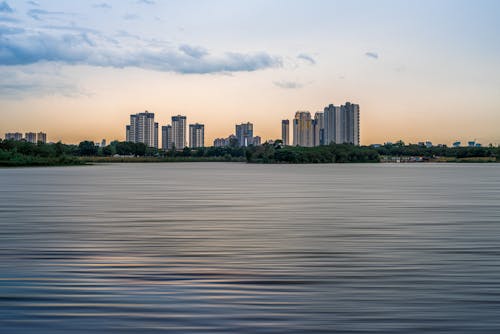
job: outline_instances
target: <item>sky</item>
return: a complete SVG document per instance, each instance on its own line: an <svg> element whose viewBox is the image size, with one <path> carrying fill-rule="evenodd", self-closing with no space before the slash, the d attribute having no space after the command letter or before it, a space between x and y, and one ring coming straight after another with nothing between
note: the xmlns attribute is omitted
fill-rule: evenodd
<svg viewBox="0 0 500 334"><path fill-rule="evenodd" d="M205 142L234 133L235 123L254 122L254 132L265 140L281 138L281 119L292 119L297 110L320 111L328 104L342 105L347 101L360 104L362 145L401 140L408 142L429 141L450 144L456 140L500 144L500 1L474 0L365 0L336 1L332 0L148 0L44 1L0 0L0 137L6 132L46 131L49 140L75 144L82 140L124 140L129 115L147 110L154 113L160 125L168 124L172 115L185 114L189 123L205 123Z"/></svg>

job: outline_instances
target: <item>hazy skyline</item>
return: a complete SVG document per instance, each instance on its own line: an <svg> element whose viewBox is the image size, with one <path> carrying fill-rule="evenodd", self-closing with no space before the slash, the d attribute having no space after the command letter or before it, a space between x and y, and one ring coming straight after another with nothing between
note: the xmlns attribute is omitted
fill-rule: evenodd
<svg viewBox="0 0 500 334"><path fill-rule="evenodd" d="M9 131L46 131L50 141L76 142L86 139L124 139L129 115L147 110L154 113L160 125L170 124L171 115L186 114L188 123L205 123L206 144L233 133L235 124L249 121L254 123L254 133L264 139L281 138L281 119L292 119L296 110L321 111L330 103L339 105L349 101L361 105L361 144L369 144L402 139L408 142L428 140L448 144L457 139L464 141L475 139L484 144L500 144L500 26L498 1L268 1L136 1L0 1L0 136Z"/></svg>

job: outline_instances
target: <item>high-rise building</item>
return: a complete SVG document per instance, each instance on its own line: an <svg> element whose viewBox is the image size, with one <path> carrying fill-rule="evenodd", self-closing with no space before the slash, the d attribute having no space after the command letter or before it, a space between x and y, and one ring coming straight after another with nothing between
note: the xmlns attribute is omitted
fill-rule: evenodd
<svg viewBox="0 0 500 334"><path fill-rule="evenodd" d="M47 142L47 134L43 132L39 132L38 134L37 132L37 142L40 142L44 144Z"/></svg>
<svg viewBox="0 0 500 334"><path fill-rule="evenodd" d="M346 103L343 107L345 115L345 128L344 143L349 143L355 145L360 145L360 110L358 104L351 104L350 102L346 102Z"/></svg>
<svg viewBox="0 0 500 334"><path fill-rule="evenodd" d="M313 124L313 133L314 139L313 137L314 146L317 146L324 145L324 113L320 112L316 112L314 117Z"/></svg>
<svg viewBox="0 0 500 334"><path fill-rule="evenodd" d="M105 147L106 145L106 139L102 139L101 143L101 147Z"/></svg>
<svg viewBox="0 0 500 334"><path fill-rule="evenodd" d="M172 116L172 142L176 149L182 149L187 146L186 139L186 116L176 115L178 116Z"/></svg>
<svg viewBox="0 0 500 334"><path fill-rule="evenodd" d="M251 145L253 145L253 124L248 122L246 123L242 123L238 125L236 125L235 134L236 132L236 137L238 140L239 145L245 147Z"/></svg>
<svg viewBox="0 0 500 334"><path fill-rule="evenodd" d="M282 139L283 145L287 145L286 146L290 145L289 134L290 133L289 126L289 120L282 120Z"/></svg>
<svg viewBox="0 0 500 334"><path fill-rule="evenodd" d="M359 145L360 141L359 121L360 117L359 109L359 105L348 102L344 105L340 106L335 106L331 104L324 109L324 144L336 143L340 144L344 143L348 143L356 145Z"/></svg>
<svg viewBox="0 0 500 334"><path fill-rule="evenodd" d="M14 133L6 133L5 136L5 140L11 140L20 141L24 138L23 137L22 133L16 132Z"/></svg>
<svg viewBox="0 0 500 334"><path fill-rule="evenodd" d="M153 147L158 148L158 123L154 123L154 113L150 113L146 110L144 113L132 114L130 117L130 125L126 125L126 140L131 142L138 143L144 143L148 147Z"/></svg>
<svg viewBox="0 0 500 334"><path fill-rule="evenodd" d="M197 123L193 124L189 124L189 147L194 148L204 147L204 125L202 124Z"/></svg>
<svg viewBox="0 0 500 334"><path fill-rule="evenodd" d="M167 126L162 126L162 143L161 148L166 151L172 149L172 126L170 125L165 125Z"/></svg>
<svg viewBox="0 0 500 334"><path fill-rule="evenodd" d="M25 133L25 139L27 142L36 144L37 142L37 134L33 132L29 132Z"/></svg>
<svg viewBox="0 0 500 334"><path fill-rule="evenodd" d="M261 137L260 136L257 136L253 137L253 145L256 146L260 146L262 141Z"/></svg>
<svg viewBox="0 0 500 334"><path fill-rule="evenodd" d="M314 140L313 131L313 126L310 112L306 111L297 111L294 118L293 123L293 131L294 135L293 142L294 146L298 146L311 147L314 145L313 138Z"/></svg>
<svg viewBox="0 0 500 334"><path fill-rule="evenodd" d="M324 108L324 144L336 143L336 132L337 120L337 116L340 112L340 107L331 104Z"/></svg>

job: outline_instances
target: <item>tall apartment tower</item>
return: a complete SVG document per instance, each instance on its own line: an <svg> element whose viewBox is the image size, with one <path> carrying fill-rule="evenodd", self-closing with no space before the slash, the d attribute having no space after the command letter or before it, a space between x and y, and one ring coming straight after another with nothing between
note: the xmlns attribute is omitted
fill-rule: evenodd
<svg viewBox="0 0 500 334"><path fill-rule="evenodd" d="M186 116L178 115L176 116L172 116L172 142L176 149L182 149L187 146L186 139Z"/></svg>
<svg viewBox="0 0 500 334"><path fill-rule="evenodd" d="M282 120L281 124L282 126L282 139L283 145L287 146L290 145L290 133L289 124L289 120Z"/></svg>
<svg viewBox="0 0 500 334"><path fill-rule="evenodd" d="M189 127L189 147L193 148L197 148L204 147L204 125L202 124L196 123L194 124L190 124Z"/></svg>
<svg viewBox="0 0 500 334"><path fill-rule="evenodd" d="M298 146L311 147L314 145L313 138L314 140L313 131L313 125L310 112L306 111L297 111L294 118L293 123L293 129L294 135L293 142L294 146Z"/></svg>
<svg viewBox="0 0 500 334"><path fill-rule="evenodd" d="M28 132L26 133L25 134L25 139L27 142L36 144L37 142L37 137L36 133L32 132Z"/></svg>
<svg viewBox="0 0 500 334"><path fill-rule="evenodd" d="M317 146L324 145L324 113L320 112L316 112L314 117L313 124L313 133L314 139L313 137L314 146Z"/></svg>
<svg viewBox="0 0 500 334"><path fill-rule="evenodd" d="M131 142L138 143L144 143L148 147L153 147L158 148L158 123L154 123L154 113L149 113L147 110L143 113L134 114L130 115L130 125L126 126L126 140Z"/></svg>
<svg viewBox="0 0 500 334"><path fill-rule="evenodd" d="M245 146L253 145L253 124L248 122L247 123L243 123L235 126L235 133L238 140L240 146L247 147Z"/></svg>
<svg viewBox="0 0 500 334"><path fill-rule="evenodd" d="M359 104L351 104L350 102L346 102L346 104L342 107L344 110L345 123L344 124L344 143L349 143L355 145L360 145L360 130L359 132L360 125L360 121Z"/></svg>
<svg viewBox="0 0 500 334"><path fill-rule="evenodd" d="M336 137L337 115L340 111L340 107L335 106L332 104L324 108L324 144L327 145L331 143L337 143Z"/></svg>
<svg viewBox="0 0 500 334"><path fill-rule="evenodd" d="M44 144L47 142L47 134L43 132L39 132L38 134L37 132L37 142L40 142Z"/></svg>
<svg viewBox="0 0 500 334"><path fill-rule="evenodd" d="M22 133L17 132L15 133L6 133L5 136L5 140L9 140L20 141L24 138L23 137Z"/></svg>
<svg viewBox="0 0 500 334"><path fill-rule="evenodd" d="M324 132L325 144L334 143L340 144L345 143L349 143L355 145L359 145L360 141L359 120L360 116L359 109L359 105L348 102L344 105L340 106L335 106L331 104L324 109Z"/></svg>
<svg viewBox="0 0 500 334"><path fill-rule="evenodd" d="M165 125L167 126L162 126L162 143L161 148L166 151L172 149L172 142L173 144L172 137L172 126L170 125Z"/></svg>

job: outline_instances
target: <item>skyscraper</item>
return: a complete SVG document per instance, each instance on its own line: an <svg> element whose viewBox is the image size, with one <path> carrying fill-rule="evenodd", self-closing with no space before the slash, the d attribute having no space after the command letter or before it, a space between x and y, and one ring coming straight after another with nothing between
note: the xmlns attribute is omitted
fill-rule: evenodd
<svg viewBox="0 0 500 334"><path fill-rule="evenodd" d="M313 137L314 146L317 146L324 145L324 113L320 112L316 112L314 117L313 124L313 133L314 139Z"/></svg>
<svg viewBox="0 0 500 334"><path fill-rule="evenodd" d="M186 116L176 115L178 116L172 116L172 142L176 149L182 149L187 146L186 139Z"/></svg>
<svg viewBox="0 0 500 334"><path fill-rule="evenodd" d="M11 140L20 141L24 138L23 137L22 133L17 132L15 133L6 133L5 136L5 140Z"/></svg>
<svg viewBox="0 0 500 334"><path fill-rule="evenodd" d="M154 113L150 113L146 110L144 113L132 114L130 117L130 125L126 126L126 140L131 142L138 143L144 143L146 146L158 148L158 123L154 123Z"/></svg>
<svg viewBox="0 0 500 334"><path fill-rule="evenodd" d="M172 126L170 125L165 125L167 126L162 126L162 143L161 148L166 151L172 149L172 142L173 144L172 137Z"/></svg>
<svg viewBox="0 0 500 334"><path fill-rule="evenodd" d="M191 148L195 148L204 147L204 125L202 124L196 123L194 124L190 124L189 127L189 145Z"/></svg>
<svg viewBox="0 0 500 334"><path fill-rule="evenodd" d="M342 107L344 110L345 123L344 128L344 143L348 143L356 145L360 145L360 121L359 104L351 104L350 102L346 102L346 104Z"/></svg>
<svg viewBox="0 0 500 334"><path fill-rule="evenodd" d="M283 145L289 146L288 145L290 144L289 135L289 120L282 120L282 139Z"/></svg>
<svg viewBox="0 0 500 334"><path fill-rule="evenodd" d="M37 132L37 142L40 142L44 144L47 142L47 134L43 132L39 132L38 134Z"/></svg>
<svg viewBox="0 0 500 334"><path fill-rule="evenodd" d="M37 142L37 134L33 132L29 132L25 133L25 140L28 142L36 144Z"/></svg>
<svg viewBox="0 0 500 334"><path fill-rule="evenodd" d="M314 145L313 138L313 126L310 112L306 111L297 111L294 118L293 123L293 129L294 135L293 142L294 146L298 146L311 147Z"/></svg>
<svg viewBox="0 0 500 334"><path fill-rule="evenodd" d="M236 126L235 132L240 146L247 147L245 146L253 145L253 124L248 122L246 123L242 123Z"/></svg>
<svg viewBox="0 0 500 334"><path fill-rule="evenodd" d="M346 143L357 145L359 145L360 141L359 120L360 120L359 105L346 102L346 104L341 106L335 106L331 104L324 109L324 144L335 143L339 144Z"/></svg>

